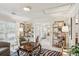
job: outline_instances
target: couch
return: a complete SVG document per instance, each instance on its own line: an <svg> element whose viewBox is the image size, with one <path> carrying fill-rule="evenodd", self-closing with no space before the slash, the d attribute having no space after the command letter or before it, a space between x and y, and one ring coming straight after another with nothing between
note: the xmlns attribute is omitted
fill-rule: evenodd
<svg viewBox="0 0 79 59"><path fill-rule="evenodd" d="M10 56L10 43L6 42L0 42L0 56Z"/></svg>

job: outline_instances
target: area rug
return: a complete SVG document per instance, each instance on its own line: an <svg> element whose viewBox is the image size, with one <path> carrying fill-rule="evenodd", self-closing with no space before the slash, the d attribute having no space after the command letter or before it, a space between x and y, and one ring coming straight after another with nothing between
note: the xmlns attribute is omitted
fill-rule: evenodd
<svg viewBox="0 0 79 59"><path fill-rule="evenodd" d="M35 56L62 56L62 53L57 51L54 51L46 49L41 49L40 55L32 55ZM20 50L20 56L28 56L25 52L21 52ZM11 56L18 56L17 53L18 52L14 52Z"/></svg>
<svg viewBox="0 0 79 59"><path fill-rule="evenodd" d="M62 56L62 53L57 51L54 51L46 49L42 49L41 52L40 56Z"/></svg>

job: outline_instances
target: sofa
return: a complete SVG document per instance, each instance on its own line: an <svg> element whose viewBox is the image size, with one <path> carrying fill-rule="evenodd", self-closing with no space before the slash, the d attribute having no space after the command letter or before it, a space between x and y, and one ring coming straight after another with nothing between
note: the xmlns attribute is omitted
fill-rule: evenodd
<svg viewBox="0 0 79 59"><path fill-rule="evenodd" d="M10 43L6 42L0 42L0 56L10 56Z"/></svg>

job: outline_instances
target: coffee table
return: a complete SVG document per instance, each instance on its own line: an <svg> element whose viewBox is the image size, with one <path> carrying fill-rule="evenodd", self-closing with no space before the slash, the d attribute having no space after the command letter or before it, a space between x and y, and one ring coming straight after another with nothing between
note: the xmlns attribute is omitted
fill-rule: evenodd
<svg viewBox="0 0 79 59"><path fill-rule="evenodd" d="M34 43L36 42L28 42L19 47L18 51L17 49L18 56L20 56L19 50L20 51L26 52L28 56L32 56L33 53L36 53L33 51L37 50L36 52L39 52L37 53L39 56L41 49L41 45L39 44ZM39 49L40 50L38 50L38 49Z"/></svg>

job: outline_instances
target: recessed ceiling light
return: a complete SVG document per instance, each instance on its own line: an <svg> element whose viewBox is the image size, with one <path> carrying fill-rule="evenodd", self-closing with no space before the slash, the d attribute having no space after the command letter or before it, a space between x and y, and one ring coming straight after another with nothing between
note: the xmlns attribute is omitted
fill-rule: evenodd
<svg viewBox="0 0 79 59"><path fill-rule="evenodd" d="M30 11L32 9L29 7L24 7L24 9L23 7L24 11Z"/></svg>
<svg viewBox="0 0 79 59"><path fill-rule="evenodd" d="M16 15L16 13L15 12L11 12L11 14Z"/></svg>

